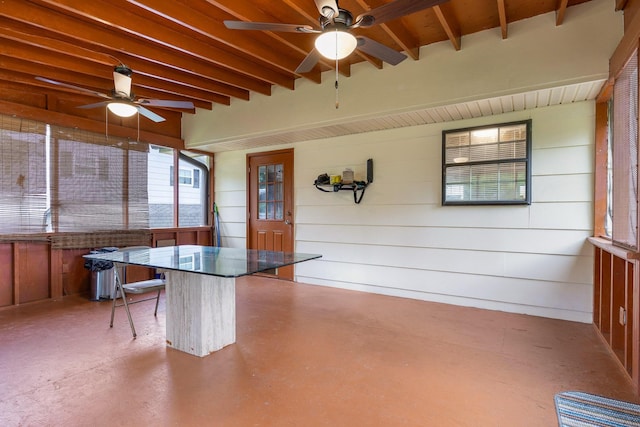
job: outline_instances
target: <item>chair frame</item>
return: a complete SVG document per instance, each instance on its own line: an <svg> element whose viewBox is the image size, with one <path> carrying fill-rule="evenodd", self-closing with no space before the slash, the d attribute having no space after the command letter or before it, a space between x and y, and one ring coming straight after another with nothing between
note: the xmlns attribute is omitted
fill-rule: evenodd
<svg viewBox="0 0 640 427"><path fill-rule="evenodd" d="M153 279L123 284L118 271L121 267L126 279L126 264L115 263L114 274L115 272L115 286L112 303L110 326L112 329L114 320L115 310L116 307L125 307L131 330L134 340L137 336L129 307L129 305L156 299L154 314L157 318L157 311L161 292L165 287L165 279ZM156 291L156 295L151 297L127 301L127 292L131 294L140 294L153 292ZM121 297L123 302L120 304L117 303L118 293ZM124 251L135 248L123 248Z"/></svg>

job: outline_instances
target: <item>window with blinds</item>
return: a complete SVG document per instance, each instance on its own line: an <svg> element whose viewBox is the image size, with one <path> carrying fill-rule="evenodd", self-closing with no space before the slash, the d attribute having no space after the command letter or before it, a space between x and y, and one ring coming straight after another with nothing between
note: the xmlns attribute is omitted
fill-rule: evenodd
<svg viewBox="0 0 640 427"><path fill-rule="evenodd" d="M612 240L616 244L638 250L637 225L638 185L638 61L636 52L625 66L622 72L614 83L612 124L613 131L612 158Z"/></svg>
<svg viewBox="0 0 640 427"><path fill-rule="evenodd" d="M0 115L0 233L5 234L26 232L27 233L46 231L50 202L48 198L47 165L48 148L46 134L47 130L45 125L31 121L27 121L12 117Z"/></svg>
<svg viewBox="0 0 640 427"><path fill-rule="evenodd" d="M0 235L54 232L78 232L134 230L153 228L206 226L209 221L208 205L210 156L181 150L176 157L173 149L86 131L49 125L35 121L0 115ZM173 187L173 169L176 165L179 169L177 189Z"/></svg>
<svg viewBox="0 0 640 427"><path fill-rule="evenodd" d="M530 183L531 179L531 120L489 126L443 131L443 180L442 205L495 204L529 204L531 199Z"/></svg>
<svg viewBox="0 0 640 427"><path fill-rule="evenodd" d="M7 234L77 231L120 230L148 228L149 216L147 189L147 160L148 145L75 129L62 128L24 119L0 115L0 233Z"/></svg>

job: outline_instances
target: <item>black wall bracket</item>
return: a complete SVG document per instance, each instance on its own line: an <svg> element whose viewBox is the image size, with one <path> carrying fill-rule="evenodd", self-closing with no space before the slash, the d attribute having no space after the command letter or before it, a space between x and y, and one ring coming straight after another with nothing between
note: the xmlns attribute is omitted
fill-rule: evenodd
<svg viewBox="0 0 640 427"><path fill-rule="evenodd" d="M317 182L314 184L317 189L323 192L338 192L342 190L348 190L353 191L354 201L357 205L361 202L368 184L369 186L373 181L373 159L367 159L367 181L356 181L347 184L343 183L335 184L318 184Z"/></svg>

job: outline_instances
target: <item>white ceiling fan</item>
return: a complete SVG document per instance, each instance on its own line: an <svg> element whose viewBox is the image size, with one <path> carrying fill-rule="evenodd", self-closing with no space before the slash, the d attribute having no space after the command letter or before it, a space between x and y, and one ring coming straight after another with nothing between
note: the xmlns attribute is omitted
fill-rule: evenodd
<svg viewBox="0 0 640 427"><path fill-rule="evenodd" d="M230 29L243 30L255 30L319 34L315 41L315 47L302 62L294 72L299 73L305 73L311 71L318 62L321 55L332 60L344 59L356 49L392 65L396 65L406 59L405 55L365 36L355 36L351 33L352 29L370 27L444 3L449 0L396 0L371 10L358 16L354 20L351 12L345 9L340 8L337 0L314 0L317 8L320 13L319 22L321 28L317 29L309 25L236 21L224 20L225 26Z"/></svg>
<svg viewBox="0 0 640 427"><path fill-rule="evenodd" d="M115 114L121 117L129 117L138 112L145 117L155 122L161 122L166 120L162 117L144 106L163 108L191 109L195 108L193 103L189 101L182 101L150 99L137 98L131 90L133 71L125 65L121 64L114 67L113 75L114 87L110 95L89 89L61 82L38 76L37 80L58 86L63 87L104 99L103 101L91 104L79 106L76 108L90 109L105 106Z"/></svg>

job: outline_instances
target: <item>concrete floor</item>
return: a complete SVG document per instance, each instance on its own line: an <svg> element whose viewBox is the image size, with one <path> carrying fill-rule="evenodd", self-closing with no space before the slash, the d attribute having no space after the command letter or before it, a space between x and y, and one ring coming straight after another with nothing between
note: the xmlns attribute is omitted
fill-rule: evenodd
<svg viewBox="0 0 640 427"><path fill-rule="evenodd" d="M591 325L445 305L251 277L237 280L237 343L202 359L165 347L165 309L162 299L157 319L153 317L153 302L131 306L139 337L133 341L123 308L118 310L113 330L109 328L110 302L93 302L78 296L0 310L0 426L390 426L557 426L553 397L559 391L580 390L639 403L632 386Z"/></svg>

